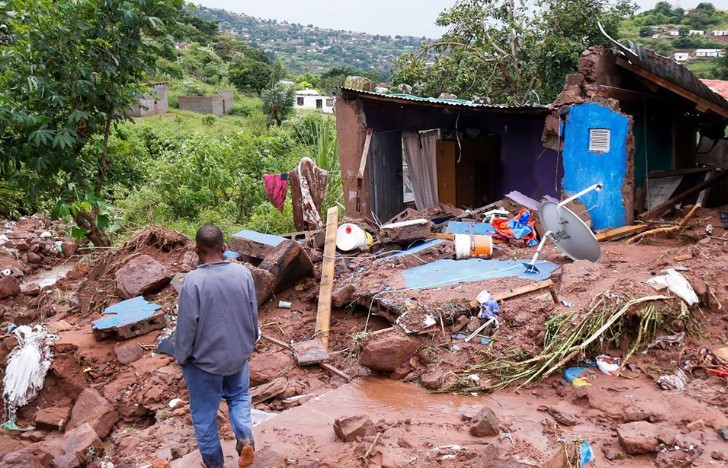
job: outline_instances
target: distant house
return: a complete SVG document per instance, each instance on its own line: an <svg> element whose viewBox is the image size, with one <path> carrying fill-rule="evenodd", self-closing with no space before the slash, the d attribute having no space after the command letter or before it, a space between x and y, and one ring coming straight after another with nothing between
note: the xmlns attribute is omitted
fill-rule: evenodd
<svg viewBox="0 0 728 468"><path fill-rule="evenodd" d="M728 30L716 30L712 31L712 33L713 36L728 36Z"/></svg>
<svg viewBox="0 0 728 468"><path fill-rule="evenodd" d="M697 35L701 36L705 34L705 31L703 30L689 30L688 35L691 36Z"/></svg>
<svg viewBox="0 0 728 468"><path fill-rule="evenodd" d="M296 92L294 107L296 109L318 109L327 114L334 114L334 98L330 96L326 96L322 95L317 91L313 89L304 89Z"/></svg>
<svg viewBox="0 0 728 468"><path fill-rule="evenodd" d="M140 117L164 113L168 112L168 95L167 84L166 80L161 82L147 83L146 85L154 89L152 93L146 93L139 99L138 104L129 111L129 115L135 117Z"/></svg>
<svg viewBox="0 0 728 468"><path fill-rule="evenodd" d="M687 51L675 51L671 53L672 58L678 63L688 61L690 58L690 53Z"/></svg>
<svg viewBox="0 0 728 468"><path fill-rule="evenodd" d="M669 30L669 35L672 36L676 37L680 35L680 32L677 30L671 30L670 32Z"/></svg>
<svg viewBox="0 0 728 468"><path fill-rule="evenodd" d="M696 49L695 54L696 58L714 58L721 57L725 55L725 49Z"/></svg>
<svg viewBox="0 0 728 468"><path fill-rule="evenodd" d="M230 90L221 90L216 95L208 96L178 96L180 110L190 111L202 114L224 115L232 113L233 101L233 92Z"/></svg>

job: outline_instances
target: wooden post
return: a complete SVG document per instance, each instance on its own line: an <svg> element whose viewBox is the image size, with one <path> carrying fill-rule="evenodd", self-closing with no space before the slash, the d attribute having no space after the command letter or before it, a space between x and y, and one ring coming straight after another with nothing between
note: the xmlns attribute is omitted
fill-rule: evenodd
<svg viewBox="0 0 728 468"><path fill-rule="evenodd" d="M334 274L335 265L336 243L336 233L338 226L338 207L334 206L328 210L327 214L326 235L324 247L323 260L321 272L321 279L315 331L320 335L325 350L328 349L328 344Z"/></svg>
<svg viewBox="0 0 728 468"><path fill-rule="evenodd" d="M363 182L364 174L366 167L373 132L373 128L368 128L362 153L360 161L359 169L357 175L357 183L356 206L356 210L359 212L361 209L361 193L363 186Z"/></svg>

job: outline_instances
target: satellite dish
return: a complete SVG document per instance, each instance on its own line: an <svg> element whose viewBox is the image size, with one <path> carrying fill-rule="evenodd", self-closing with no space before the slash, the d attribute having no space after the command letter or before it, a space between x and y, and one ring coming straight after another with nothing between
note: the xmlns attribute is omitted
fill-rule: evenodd
<svg viewBox="0 0 728 468"><path fill-rule="evenodd" d="M596 263L601 257L600 244L589 227L572 211L563 205L593 190L601 190L601 184L596 184L559 203L551 202L543 202L539 210L539 216L546 231L530 263L524 263L527 272L534 273L540 272L535 264L547 238L551 238L555 245L569 257L573 260L588 260Z"/></svg>

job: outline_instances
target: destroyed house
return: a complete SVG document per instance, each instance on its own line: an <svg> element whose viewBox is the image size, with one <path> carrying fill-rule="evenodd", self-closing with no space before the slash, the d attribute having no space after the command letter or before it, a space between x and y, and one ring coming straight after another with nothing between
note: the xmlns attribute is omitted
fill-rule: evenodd
<svg viewBox="0 0 728 468"><path fill-rule="evenodd" d="M460 207L479 207L501 199L505 193L515 189L533 197L556 194L556 151L545 150L541 141L544 120L551 110L542 105L506 106L475 103L461 100L422 98L410 95L388 95L342 88L341 95L336 101L337 126L346 214L353 217L376 218L384 222L410 205L422 209L448 203ZM549 181L543 174L552 174Z"/></svg>
<svg viewBox="0 0 728 468"><path fill-rule="evenodd" d="M635 45L627 47L615 42L617 53L599 46L582 53L578 72L567 77L563 93L550 105L505 106L450 99L437 99L398 94L386 95L343 88L336 107L342 178L347 216L386 220L409 205L421 210L446 202L461 208L477 208L498 201L513 190L539 201L545 196L564 198L599 182L604 187L581 197L596 230L624 226L639 218L658 218L669 204L701 202L705 206L726 204L726 189L720 183L728 164L723 141L728 111L728 103L681 65ZM701 146L712 150L709 157L698 145L702 138Z"/></svg>

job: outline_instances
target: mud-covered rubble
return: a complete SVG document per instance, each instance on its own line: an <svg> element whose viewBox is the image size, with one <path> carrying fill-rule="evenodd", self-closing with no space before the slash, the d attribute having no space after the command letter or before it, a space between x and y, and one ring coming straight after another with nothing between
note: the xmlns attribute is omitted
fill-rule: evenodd
<svg viewBox="0 0 728 468"><path fill-rule="evenodd" d="M41 216L22 217L17 221L2 221L2 229L0 233L0 300L17 296L21 294L32 296L40 295L42 289L52 283L53 279L42 274L43 271L51 270L55 266L61 263L68 262L76 253L79 245L67 236L67 227L62 224ZM34 320L30 316L29 321Z"/></svg>
<svg viewBox="0 0 728 468"><path fill-rule="evenodd" d="M278 250L273 262L270 249L259 258L240 258L254 270L270 274L263 286L271 298L260 303L260 320L265 339L260 341L250 362L251 390L257 410L282 414L256 429L262 466L285 464L336 466L356 460L369 465L396 466L414 462L480 466L488 459L496 466L560 466L576 456L576 433L589 442L602 467L651 460L661 466L689 463L717 467L728 455L720 430L728 430L726 378L708 374L699 366L689 367L685 389L662 391L656 380L676 370L682 356L695 356L703 346L716 351L728 343L728 322L722 308L728 303L726 234L716 210L701 209L683 232L644 238L635 246L621 241L602 243L602 262L572 261L549 245L541 257L562 266L551 279L553 291L543 288L501 301L500 327L487 327L476 340L463 340L484 322L472 301L483 288L496 295L534 283L520 278L505 278L410 290L402 279L403 270L455 255L453 242L445 238L408 256L411 243L374 245L362 251L337 254L329 350L330 365L354 377L381 376L419 385L428 391L485 395L498 385L498 377L484 371L483 364L526 360L541 353L551 316L585 310L601 292L624 300L656 294L644 281L676 266L693 286L701 302L688 310L674 296L663 305L690 320L670 320L659 332L660 337L685 332L683 345L659 345L632 356L620 377L602 375L595 367L584 374L589 386L574 388L558 374L520 389L500 391L492 395L521 402L533 425L520 427L515 404L502 406L476 398L430 426L414 422L402 402L369 405L365 411L344 407L320 421L322 436L305 436L310 424L288 428L287 418L325 404L327 392L347 389L347 380L320 367L299 367L288 344L314 339L322 255L312 235ZM53 344L54 359L38 398L18 412L18 426L35 425L35 430L23 433L5 431L0 438L0 463L10 466L23 458L44 466L79 466L106 461L123 467L172 462L172 466L188 466L196 447L182 373L171 356L156 353L159 339L173 330L177 295L170 278L196 267L193 243L185 237L156 226L139 232L120 248L83 258L65 277L45 287L41 296L22 295L2 301L8 323L42 322L60 338ZM168 326L128 339L94 337L92 326L106 307L136 293L158 306ZM491 258L512 260L529 257L531 252L516 242L495 245ZM636 336L628 330L618 345L600 351L624 358ZM224 404L217 415L226 445L233 441ZM2 363L15 345L15 337L6 334L0 349ZM300 263L299 258L309 259L312 269L285 268ZM479 214L457 213L458 220L480 220ZM335 419L345 441L335 443ZM421 213L408 212L401 218L417 218Z"/></svg>

